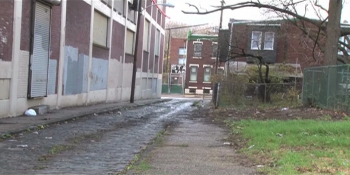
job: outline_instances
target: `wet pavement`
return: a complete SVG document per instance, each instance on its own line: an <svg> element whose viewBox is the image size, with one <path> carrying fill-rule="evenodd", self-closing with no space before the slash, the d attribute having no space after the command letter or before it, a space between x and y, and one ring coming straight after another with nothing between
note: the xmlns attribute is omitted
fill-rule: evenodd
<svg viewBox="0 0 350 175"><path fill-rule="evenodd" d="M139 154L157 135L161 131L168 125L178 122L184 118L188 117L195 108L191 106L195 100L174 100L133 109L129 109L107 115L97 115L78 119L72 122L62 124L58 124L42 130L24 133L14 138L4 140L0 142L0 174L89 174L93 175L100 174L114 174L122 171L135 159L135 155Z"/></svg>

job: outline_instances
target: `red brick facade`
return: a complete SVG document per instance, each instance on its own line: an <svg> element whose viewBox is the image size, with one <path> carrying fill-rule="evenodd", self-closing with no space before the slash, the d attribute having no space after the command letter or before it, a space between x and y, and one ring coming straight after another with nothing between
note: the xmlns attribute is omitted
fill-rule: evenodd
<svg viewBox="0 0 350 175"><path fill-rule="evenodd" d="M178 64L179 60L179 48L186 48L186 43L187 39L179 38L171 38L170 49L170 65Z"/></svg>
<svg viewBox="0 0 350 175"><path fill-rule="evenodd" d="M0 3L0 17L1 15L0 22L0 60L5 61L11 61L12 59L12 50L13 30L13 14L14 4L13 0L1 0Z"/></svg>
<svg viewBox="0 0 350 175"><path fill-rule="evenodd" d="M192 40L189 40L187 46L187 53L186 74L185 89L185 93L194 93L198 94L207 93L211 93L212 85L212 84L209 80L209 82L204 81L204 71L206 67L211 67L211 75L213 75L215 70L216 55L213 55L212 48L213 42L208 40L190 41ZM202 48L201 57L194 57L194 42L201 42L203 43ZM191 73L191 66L193 66L198 67L197 72L197 81L191 81L190 79ZM224 63L221 63L218 65L219 69L224 69Z"/></svg>

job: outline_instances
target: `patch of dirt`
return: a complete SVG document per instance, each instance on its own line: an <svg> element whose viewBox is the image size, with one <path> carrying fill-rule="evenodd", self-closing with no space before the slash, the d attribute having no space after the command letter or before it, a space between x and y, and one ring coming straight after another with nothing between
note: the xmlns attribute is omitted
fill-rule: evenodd
<svg viewBox="0 0 350 175"><path fill-rule="evenodd" d="M314 108L299 107L297 108L289 108L285 109L277 108L267 108L263 109L253 108L238 109L232 108L227 108L214 110L210 110L209 117L213 119L221 121L226 120L232 120L236 121L245 120L273 120L271 119L278 120L283 120L306 119L311 119L334 120L342 120L346 119L347 115L346 113L320 109Z"/></svg>

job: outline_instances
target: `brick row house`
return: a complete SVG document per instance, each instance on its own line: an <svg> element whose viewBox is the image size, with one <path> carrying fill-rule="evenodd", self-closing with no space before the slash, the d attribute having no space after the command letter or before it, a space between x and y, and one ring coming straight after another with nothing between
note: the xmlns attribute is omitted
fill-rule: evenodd
<svg viewBox="0 0 350 175"><path fill-rule="evenodd" d="M212 89L211 76L214 72L216 57L218 46L218 35L214 35L192 34L190 32L187 41L187 50L186 71L185 90L185 94L212 94ZM218 73L223 73L224 69L225 63L220 63L218 66Z"/></svg>
<svg viewBox="0 0 350 175"><path fill-rule="evenodd" d="M14 0L0 0L0 117L21 115L28 108L39 105L47 105L51 108L59 108L105 102L119 102L129 100L131 91L131 80L135 48L139 50L138 54L135 99L160 98L161 93L165 18L165 7L153 6L156 0L142 0L141 7L150 7L142 11L140 22L139 45L135 47L137 7L139 0Z"/></svg>
<svg viewBox="0 0 350 175"><path fill-rule="evenodd" d="M314 42L291 22L286 20L257 21L237 20L231 19L229 25L231 43L229 47L230 49L230 56L235 58L229 61L229 69L231 73L241 73L245 71L247 67L256 66L257 59L249 56L239 56L244 50L244 53L256 56L262 56L263 60L273 69L278 67L278 65L286 65L290 67L291 71L282 71L281 73L285 74L285 79L302 78L302 70L307 67L321 65L321 62L323 55L317 46L313 53ZM310 25L308 29L309 32L316 30ZM314 60L314 56L317 57L317 61ZM320 38L321 42L325 39L324 38ZM224 62L228 60L220 60Z"/></svg>

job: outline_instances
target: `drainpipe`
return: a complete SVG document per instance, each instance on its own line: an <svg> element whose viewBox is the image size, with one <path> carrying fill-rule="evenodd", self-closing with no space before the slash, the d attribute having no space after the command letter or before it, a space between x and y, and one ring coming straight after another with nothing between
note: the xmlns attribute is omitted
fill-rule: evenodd
<svg viewBox="0 0 350 175"><path fill-rule="evenodd" d="M66 15L67 11L66 9L67 5L67 1L65 0L63 0L61 4L61 28L60 35L61 33L60 40L60 54L58 66L58 75L57 96L56 109L59 109L61 106L61 100L63 93L63 78L65 55L65 45L66 27Z"/></svg>
<svg viewBox="0 0 350 175"><path fill-rule="evenodd" d="M17 99L18 79L18 75L19 65L20 53L21 33L22 12L22 1L13 1L14 3L14 8L13 29L13 33L12 54L12 62L11 69L12 67L11 81L10 88L11 86L10 95L10 116L16 116L17 103Z"/></svg>

